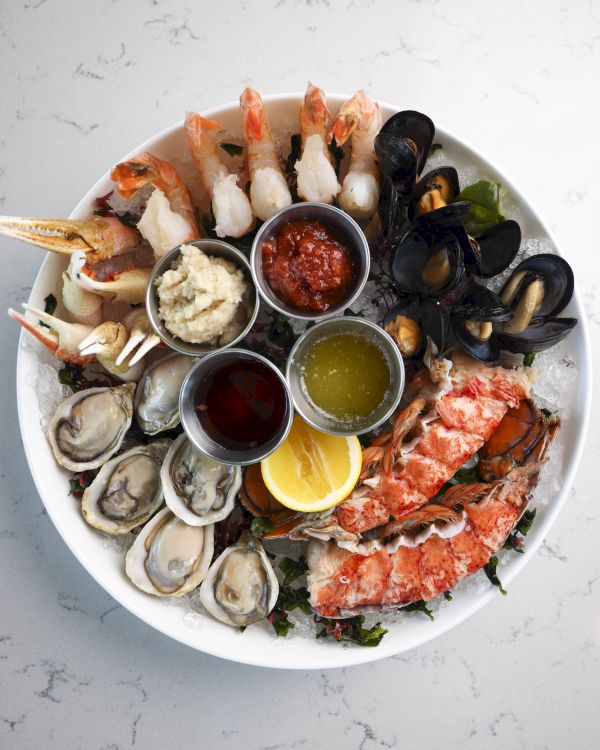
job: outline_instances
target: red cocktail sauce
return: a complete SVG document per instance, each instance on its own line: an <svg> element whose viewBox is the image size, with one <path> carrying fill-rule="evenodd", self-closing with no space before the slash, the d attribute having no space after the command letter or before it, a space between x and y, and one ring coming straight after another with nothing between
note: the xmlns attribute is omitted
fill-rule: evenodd
<svg viewBox="0 0 600 750"><path fill-rule="evenodd" d="M335 236L331 229L317 221L301 219L286 224L275 239L266 240L262 246L262 263L264 275L271 289L280 300L301 310L323 311L342 303L348 292L348 288L354 277L355 265L352 251Z"/></svg>
<svg viewBox="0 0 600 750"><path fill-rule="evenodd" d="M259 361L243 358L214 369L199 384L194 395L194 403L199 421L207 434L218 444L230 450L245 450L264 445L278 432L285 417L286 395L282 382L273 370Z"/></svg>

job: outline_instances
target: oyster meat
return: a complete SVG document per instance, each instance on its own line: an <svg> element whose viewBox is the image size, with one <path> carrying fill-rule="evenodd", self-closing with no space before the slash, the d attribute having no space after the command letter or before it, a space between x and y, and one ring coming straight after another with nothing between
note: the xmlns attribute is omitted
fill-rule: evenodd
<svg viewBox="0 0 600 750"><path fill-rule="evenodd" d="M182 434L174 441L165 458L161 471L161 477L166 503L173 513L190 525L199 526L210 524L223 519L232 511L241 482L241 469L237 466L231 466L217 462L196 449L186 435Z"/></svg>
<svg viewBox="0 0 600 750"><path fill-rule="evenodd" d="M275 606L279 591L279 585L273 569L262 545L249 531L244 531L236 544L226 549L211 566L200 588L200 599L209 613L222 622L235 627L246 626L267 616Z"/></svg>
<svg viewBox="0 0 600 750"><path fill-rule="evenodd" d="M172 428L178 425L180 421L179 408L179 395L184 378L196 360L190 356L174 354L160 359L147 368L139 382L135 402L135 411L137 423L146 434L153 435Z"/></svg>
<svg viewBox="0 0 600 750"><path fill-rule="evenodd" d="M107 533L115 535L127 533L132 529L145 523L158 509L164 500L160 478L160 468L171 441L164 439L149 445L139 445L109 460L101 469L90 486L86 488L82 498L81 509L84 519L92 526Z"/></svg>
<svg viewBox="0 0 600 750"><path fill-rule="evenodd" d="M69 397L58 406L47 427L47 436L57 461L61 465L73 471L81 471L98 468L117 452L131 424L133 411L133 396L136 387L134 383L128 383L115 387L97 387L80 391Z"/></svg>
<svg viewBox="0 0 600 750"><path fill-rule="evenodd" d="M197 587L203 579L208 569L213 555L214 545L214 529L212 525L200 526L190 526L172 513L168 508L164 508L146 524L127 553L125 561L125 572L132 582L143 591L158 596L182 596Z"/></svg>

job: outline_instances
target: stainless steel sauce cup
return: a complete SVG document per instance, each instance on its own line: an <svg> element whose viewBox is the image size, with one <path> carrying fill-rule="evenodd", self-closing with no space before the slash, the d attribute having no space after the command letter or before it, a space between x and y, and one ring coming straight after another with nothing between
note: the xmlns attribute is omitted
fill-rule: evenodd
<svg viewBox="0 0 600 750"><path fill-rule="evenodd" d="M306 320L324 319L338 314L355 302L362 292L368 278L370 266L370 253L367 240L359 225L345 212L328 204L313 202L304 202L285 207L268 219L259 229L253 243L250 260L252 275L260 296L273 308L288 317ZM285 224L300 219L316 220L333 229L353 252L355 263L355 279L349 288L345 299L338 305L322 312L313 310L303 311L282 301L273 291L264 276L262 264L262 247L264 242L277 236Z"/></svg>
<svg viewBox="0 0 600 750"><path fill-rule="evenodd" d="M231 262L242 271L249 290L249 297L247 302L248 312L248 322L244 329L237 337L227 344L217 346L206 343L193 343L185 341L169 332L159 315L159 300L155 282L164 273L169 270L180 255L180 245L164 255L154 267L148 286L146 294L146 308L148 317L153 329L165 344L176 351L193 356L200 356L234 346L242 340L250 331L258 314L260 303L248 261L240 251L223 241L211 239L201 239L183 243L199 248L209 256L222 258Z"/></svg>
<svg viewBox="0 0 600 750"><path fill-rule="evenodd" d="M212 458L225 464L248 465L261 461L277 449L285 439L291 429L294 413L290 392L284 377L277 367L264 357L244 349L225 349L206 356L193 366L184 380L180 393L179 406L182 426L191 442L201 451ZM280 427L268 442L246 450L233 450L218 443L206 432L196 414L194 398L198 386L211 371L228 363L241 360L260 362L274 372L279 378L283 387L285 402L284 416Z"/></svg>
<svg viewBox="0 0 600 750"><path fill-rule="evenodd" d="M390 418L397 407L404 388L405 373L402 358L396 345L389 335L375 324L365 319L354 317L340 317L335 319L324 321L307 330L298 340L291 351L287 364L286 374L294 405L298 413L310 424L317 429L333 435L356 435L366 433L380 425ZM390 383L381 403L370 415L352 420L340 420L320 410L309 398L303 380L304 369L308 353L316 342L332 335L341 333L351 333L365 337L378 346L385 356L390 372ZM344 383L340 381L340 387L344 388Z"/></svg>

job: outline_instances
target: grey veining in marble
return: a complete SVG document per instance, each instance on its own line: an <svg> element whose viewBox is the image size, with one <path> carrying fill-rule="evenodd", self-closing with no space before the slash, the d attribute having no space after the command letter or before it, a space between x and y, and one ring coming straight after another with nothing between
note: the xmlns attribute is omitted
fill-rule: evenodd
<svg viewBox="0 0 600 750"><path fill-rule="evenodd" d="M483 3L476 0L454 3L432 0L282 0L185 3L181 0L86 3L64 0L0 0L0 212L9 214L58 216L67 214L100 174L146 137L181 118L186 108L203 109L236 98L246 82L266 93L303 89L309 77L327 90L349 92L365 86L376 97L423 111L482 150L512 176L554 228L575 269L589 318L596 364L600 342L598 232L600 5L596 0ZM18 327L3 319L0 373L4 395L1 404L0 592L0 748L83 748L87 750L176 747L273 750L322 747L367 750L398 747L548 748L597 747L600 728L600 512L598 504L600 429L593 418L586 452L567 506L537 555L511 586L508 598L499 597L456 630L413 652L363 667L325 672L275 672L231 664L190 650L148 628L112 600L75 560L49 521L31 479L19 437L13 384ZM25 301L42 257L36 249L3 240L0 283L5 307Z"/></svg>

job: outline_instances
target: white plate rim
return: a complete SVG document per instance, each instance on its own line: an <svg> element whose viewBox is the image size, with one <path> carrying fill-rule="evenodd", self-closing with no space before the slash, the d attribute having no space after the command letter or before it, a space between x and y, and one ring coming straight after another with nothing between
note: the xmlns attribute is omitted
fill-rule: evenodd
<svg viewBox="0 0 600 750"><path fill-rule="evenodd" d="M467 619L498 594L495 588L474 595L459 608L448 606L433 623L423 622L423 636L410 638L399 646L390 632L377 648L341 647L337 644L321 644L318 648L318 660L295 654L297 648L289 645L301 639L272 641L279 646L271 651L270 658L264 658L264 654L253 654L249 649L239 648L233 656L216 643L200 644L191 636L195 631L188 628L190 635L174 634L136 604L119 595L102 581L101 577L75 549L69 537L63 531L59 515L54 509L52 499L46 499L43 489L43 481L36 468L33 444L27 439L30 425L25 422L24 405L26 378L23 338L28 335L21 331L17 363L17 396L19 420L24 449L34 482L50 518L69 549L92 577L121 605L152 627L190 647L215 656L250 665L274 668L309 669L339 668L374 661L404 652L438 637ZM562 486L557 496L548 505L544 517L537 521L530 533L524 554L513 557L502 573L503 584L509 584L536 552L564 505L580 462L588 430L591 410L592 382L591 349L587 321L576 283L572 302L579 320L579 335L585 356L578 363L582 393L582 418L572 453L572 460L567 463ZM436 124L436 138L443 142L449 139L469 151L498 177L522 209L529 211L561 256L566 256L552 231L532 203L497 166L463 138ZM151 147L179 130L183 124L179 121L150 137L123 157L122 161ZM107 171L85 195L70 214L70 218L75 218L91 199L101 195L101 185L110 177ZM267 104L285 102L297 104L305 94L297 93L268 94L262 98ZM49 252L41 265L32 288L30 302L43 280L45 268L53 259ZM236 101L204 111L205 117L218 118L220 112L239 105ZM334 108L350 97L332 93L326 96ZM402 108L379 100L383 109L399 112Z"/></svg>

